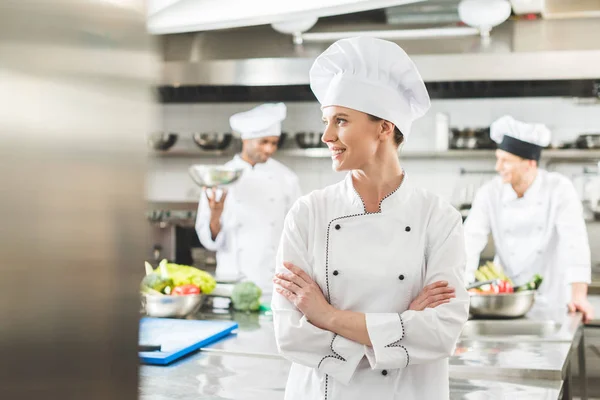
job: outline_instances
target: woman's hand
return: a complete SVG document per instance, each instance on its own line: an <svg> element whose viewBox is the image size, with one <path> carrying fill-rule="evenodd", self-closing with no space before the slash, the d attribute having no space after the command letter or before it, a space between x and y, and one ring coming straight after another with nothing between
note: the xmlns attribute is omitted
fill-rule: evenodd
<svg viewBox="0 0 600 400"><path fill-rule="evenodd" d="M276 291L287 299L301 311L312 324L322 329L326 329L333 315L336 310L327 301L321 289L304 270L288 262L284 262L284 266L289 272L277 273L273 281L276 285Z"/></svg>
<svg viewBox="0 0 600 400"><path fill-rule="evenodd" d="M434 308L442 304L449 303L451 298L456 298L454 288L448 287L448 282L444 281L438 281L424 287L417 297L412 301L409 307L409 310L421 311L427 308Z"/></svg>

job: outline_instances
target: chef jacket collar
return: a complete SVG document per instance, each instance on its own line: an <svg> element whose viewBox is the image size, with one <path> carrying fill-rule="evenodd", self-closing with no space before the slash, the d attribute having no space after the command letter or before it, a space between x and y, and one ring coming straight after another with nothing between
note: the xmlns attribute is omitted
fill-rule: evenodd
<svg viewBox="0 0 600 400"><path fill-rule="evenodd" d="M539 169L537 175L532 184L526 191L523 198L529 200L533 199L537 196L540 191L543 172L545 172ZM513 201L518 199L517 193L515 192L510 183L503 184L502 195L502 201L506 203Z"/></svg>
<svg viewBox="0 0 600 400"><path fill-rule="evenodd" d="M406 198L405 194L408 192L410 184L408 179L408 175L404 170L404 177L401 184L397 189L382 200L380 206L380 211L383 212L403 202ZM365 212L364 202L354 187L352 179L352 172L349 172L346 176L345 180L346 192L346 196L350 199L352 204L358 208L363 212Z"/></svg>

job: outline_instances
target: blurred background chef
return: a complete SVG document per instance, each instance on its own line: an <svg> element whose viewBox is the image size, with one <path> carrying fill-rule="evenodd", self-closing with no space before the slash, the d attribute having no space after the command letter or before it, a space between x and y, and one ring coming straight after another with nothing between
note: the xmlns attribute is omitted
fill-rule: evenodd
<svg viewBox="0 0 600 400"><path fill-rule="evenodd" d="M275 269L275 256L285 217L295 200L302 195L297 175L284 165L271 158L277 149L281 133L281 124L286 116L286 106L282 103L261 105L251 110L233 115L230 119L230 124L233 131L241 136L243 145L241 152L225 165L237 169L243 169L242 177L228 189L217 192L207 189L200 200L196 228L200 241L205 248L217 252L217 277L221 279L244 275L246 279L256 283L267 294L272 292L272 279Z"/></svg>
<svg viewBox="0 0 600 400"><path fill-rule="evenodd" d="M569 311L581 311L586 321L593 319L593 309L587 298L587 288L591 278L590 251L582 206L574 186L568 178L555 172L548 172L538 167L542 149L550 143L550 131L543 124L530 124L518 121L509 116L505 116L492 123L490 132L492 139L498 143L496 170L500 175L481 188L477 194L465 224L465 237L467 253L467 281L473 280L473 273L478 267L480 254L488 242L488 235L492 233L496 251L495 262L502 266L515 285L522 285L539 273L544 279L540 289L542 300L553 306L568 305Z"/></svg>

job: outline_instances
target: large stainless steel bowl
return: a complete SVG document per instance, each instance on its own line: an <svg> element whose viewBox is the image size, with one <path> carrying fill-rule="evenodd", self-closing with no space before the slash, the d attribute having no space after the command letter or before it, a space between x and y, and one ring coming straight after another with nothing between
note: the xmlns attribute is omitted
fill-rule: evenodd
<svg viewBox="0 0 600 400"><path fill-rule="evenodd" d="M156 132L149 135L148 140L150 147L156 150L160 150L164 151L170 149L177 141L178 135L174 133L162 132Z"/></svg>
<svg viewBox="0 0 600 400"><path fill-rule="evenodd" d="M216 165L192 165L189 169L189 174L196 184L202 187L215 187L228 185L234 182L242 176L243 169L238 169Z"/></svg>
<svg viewBox="0 0 600 400"><path fill-rule="evenodd" d="M230 144L232 140L233 135L229 133L194 133L192 137L197 146L204 150L223 150L227 148Z"/></svg>
<svg viewBox="0 0 600 400"><path fill-rule="evenodd" d="M202 295L168 295L142 294L142 306L146 314L151 317L170 318L182 318L198 311L203 302L204 296Z"/></svg>
<svg viewBox="0 0 600 400"><path fill-rule="evenodd" d="M470 314L476 318L518 318L524 316L533 306L535 299L535 291L522 291L524 292L493 294L470 294Z"/></svg>

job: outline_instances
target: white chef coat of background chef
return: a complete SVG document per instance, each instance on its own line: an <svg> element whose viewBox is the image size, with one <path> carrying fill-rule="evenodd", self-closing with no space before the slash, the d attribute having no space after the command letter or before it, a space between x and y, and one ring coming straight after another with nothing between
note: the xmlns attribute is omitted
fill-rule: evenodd
<svg viewBox="0 0 600 400"><path fill-rule="evenodd" d="M538 272L544 279L539 291L539 302L554 306L566 305L571 299L570 283L579 282L589 283L591 278L590 250L581 202L571 181L561 174L538 169L537 176L522 198L518 198L510 183L503 183L501 177L496 177L481 188L476 195L465 224L465 239L467 254L467 281L473 281L473 272L477 269L481 252L487 243L490 231L493 236L496 253L494 261L503 267L516 286L526 283ZM500 144L505 134L525 142L544 147L550 143L550 132L545 126L538 124L526 124L509 117L502 117L491 125L491 137Z"/></svg>
<svg viewBox="0 0 600 400"><path fill-rule="evenodd" d="M275 268L275 258L285 216L293 204L301 195L298 177L288 168L279 162L271 158L264 163L259 163L253 166L237 155L225 166L245 169L240 179L230 186L221 217L221 230L214 241L210 230L210 209L206 196L202 195L199 204L196 228L200 241L206 249L217 252L217 275L226 277L241 275L260 286L266 294L272 292L272 279ZM243 113L236 114L229 119L233 131L240 134L243 139L252 139L270 136L281 136L281 122L285 119L286 109L283 103L265 104Z"/></svg>
<svg viewBox="0 0 600 400"><path fill-rule="evenodd" d="M362 400L368 398L382 400L449 399L448 357L453 353L456 341L468 316L468 296L463 284L465 261L462 221L458 212L437 197L415 187L407 174L401 186L382 201L379 213L367 213L360 197L355 190L350 172L344 181L302 197L287 216L277 261L278 272L284 271L283 262L287 261L305 270L320 287L328 300L336 309L365 312L368 332L373 347L366 346L312 325L294 305L275 291L272 304L276 339L280 353L293 362L286 389L286 400L315 399ZM429 107L429 97L418 71L406 53L394 43L373 38L354 38L336 42L317 59L311 70L311 86L322 106L340 105L388 119L401 128L405 136L409 134L412 121L425 113ZM447 304L417 312L406 310L425 285L444 279L456 290L456 297Z"/></svg>

